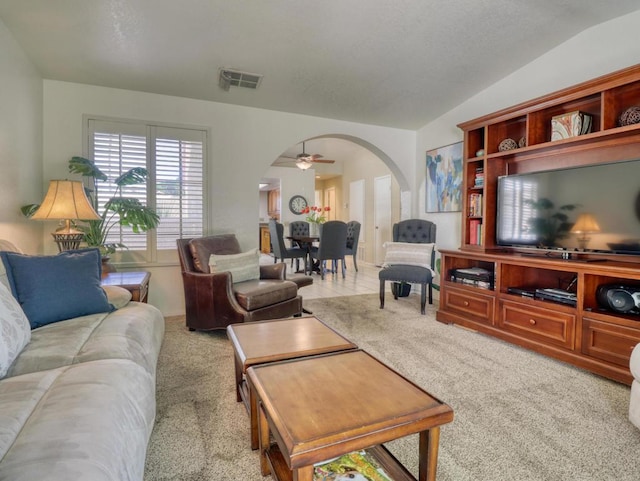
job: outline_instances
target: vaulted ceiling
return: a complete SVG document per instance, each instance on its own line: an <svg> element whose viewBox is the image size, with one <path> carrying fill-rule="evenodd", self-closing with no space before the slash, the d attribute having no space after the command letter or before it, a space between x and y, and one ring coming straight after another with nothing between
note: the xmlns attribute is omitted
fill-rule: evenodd
<svg viewBox="0 0 640 481"><path fill-rule="evenodd" d="M555 46L596 24L640 9L639 0L537 0L533 1L495 0L269 0L0 0L0 18L45 78L171 95L407 129L419 128ZM226 91L218 86L219 68L228 67L265 75L257 91L234 87Z"/></svg>

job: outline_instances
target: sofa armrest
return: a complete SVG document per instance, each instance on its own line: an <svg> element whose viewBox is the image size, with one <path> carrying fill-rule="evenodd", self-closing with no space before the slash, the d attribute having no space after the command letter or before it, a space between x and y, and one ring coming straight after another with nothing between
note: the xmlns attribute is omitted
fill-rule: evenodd
<svg viewBox="0 0 640 481"><path fill-rule="evenodd" d="M260 279L269 279L286 280L286 263L278 263L271 265L260 265Z"/></svg>

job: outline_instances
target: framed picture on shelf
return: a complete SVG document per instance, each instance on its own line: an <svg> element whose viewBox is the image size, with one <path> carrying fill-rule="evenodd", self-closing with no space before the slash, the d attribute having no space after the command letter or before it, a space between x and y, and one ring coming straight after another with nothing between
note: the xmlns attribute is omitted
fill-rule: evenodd
<svg viewBox="0 0 640 481"><path fill-rule="evenodd" d="M426 212L456 212L462 210L463 154L463 141L434 149L426 152Z"/></svg>

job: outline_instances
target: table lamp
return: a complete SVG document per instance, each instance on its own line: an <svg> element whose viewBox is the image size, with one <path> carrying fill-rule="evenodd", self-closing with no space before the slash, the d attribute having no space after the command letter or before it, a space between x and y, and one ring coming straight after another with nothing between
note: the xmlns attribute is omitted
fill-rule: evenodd
<svg viewBox="0 0 640 481"><path fill-rule="evenodd" d="M83 232L71 226L71 220L97 220L101 218L92 207L85 193L83 184L79 181L57 180L51 180L45 197L39 208L30 218L40 220L64 220L66 224L51 234L58 246L60 252L72 249L77 249L84 236Z"/></svg>
<svg viewBox="0 0 640 481"><path fill-rule="evenodd" d="M600 228L594 216L588 213L584 213L579 215L575 223L571 229L571 233L578 234L578 238L577 239L579 248L586 251L587 244L591 239L588 234L600 231Z"/></svg>

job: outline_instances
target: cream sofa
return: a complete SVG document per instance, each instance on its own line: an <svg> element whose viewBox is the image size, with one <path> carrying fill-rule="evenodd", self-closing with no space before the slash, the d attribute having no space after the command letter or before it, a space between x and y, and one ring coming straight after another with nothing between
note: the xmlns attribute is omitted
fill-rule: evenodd
<svg viewBox="0 0 640 481"><path fill-rule="evenodd" d="M111 312L86 315L45 325L30 331L30 340L19 352L0 381L0 480L7 481L142 480L147 446L155 418L155 391L156 365L164 334L164 320L159 310L151 305L131 302L128 291L118 288L107 288L107 299L116 309ZM8 303L6 274L0 271L0 289L4 293L5 317ZM0 241L0 250L7 250L7 244ZM22 313L9 312L18 316Z"/></svg>

